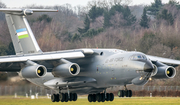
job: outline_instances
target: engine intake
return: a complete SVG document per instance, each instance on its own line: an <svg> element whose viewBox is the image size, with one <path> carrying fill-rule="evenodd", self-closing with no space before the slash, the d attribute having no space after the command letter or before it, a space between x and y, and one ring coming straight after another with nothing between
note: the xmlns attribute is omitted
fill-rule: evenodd
<svg viewBox="0 0 180 105"><path fill-rule="evenodd" d="M157 74L158 70L157 66L154 64L153 63L154 68L152 72L151 76L155 76Z"/></svg>
<svg viewBox="0 0 180 105"><path fill-rule="evenodd" d="M169 66L166 70L166 73L165 73L167 77L172 78L174 78L176 74L176 69L173 67Z"/></svg>
<svg viewBox="0 0 180 105"><path fill-rule="evenodd" d="M22 76L24 78L39 78L45 76L45 75L47 72L47 70L45 66L41 65L33 65L31 66L27 66L20 71L20 76Z"/></svg>
<svg viewBox="0 0 180 105"><path fill-rule="evenodd" d="M156 62L156 65L155 63L154 68L155 68L152 73L152 77L157 79L161 79L174 78L176 74L176 69L174 67L166 65L162 63L158 62Z"/></svg>
<svg viewBox="0 0 180 105"><path fill-rule="evenodd" d="M66 64L62 64L58 66L54 69L53 68L52 74L56 77L69 77L76 76L80 73L80 69L79 65L75 63L70 63L70 62Z"/></svg>

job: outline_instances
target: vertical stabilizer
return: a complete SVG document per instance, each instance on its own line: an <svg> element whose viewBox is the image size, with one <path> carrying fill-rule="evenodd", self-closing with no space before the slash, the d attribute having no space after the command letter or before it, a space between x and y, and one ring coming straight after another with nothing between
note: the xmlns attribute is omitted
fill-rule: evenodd
<svg viewBox="0 0 180 105"><path fill-rule="evenodd" d="M0 9L0 11L5 12L6 16L6 19L10 33L13 44L15 49L16 55L23 54L35 53L39 53L42 52L38 44L30 27L26 18L27 15L32 15L34 11L35 12L57 12L57 10L53 10L37 9L5 9Z"/></svg>
<svg viewBox="0 0 180 105"><path fill-rule="evenodd" d="M31 29L27 21L25 16L21 16L9 14L6 14L6 19L8 26L11 36L16 53L17 54L21 54L36 53L41 52L41 50L38 45L36 40L35 39Z"/></svg>

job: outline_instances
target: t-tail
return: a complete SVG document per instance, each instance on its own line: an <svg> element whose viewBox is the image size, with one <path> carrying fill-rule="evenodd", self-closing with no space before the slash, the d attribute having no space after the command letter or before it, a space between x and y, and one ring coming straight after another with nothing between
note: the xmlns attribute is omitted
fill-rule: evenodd
<svg viewBox="0 0 180 105"><path fill-rule="evenodd" d="M15 49L16 55L24 54L35 53L40 53L42 52L36 40L32 31L26 18L27 15L32 15L34 11L35 12L57 12L57 10L41 9L2 9L1 7L0 11L5 13L6 17L6 19L10 33L13 44Z"/></svg>

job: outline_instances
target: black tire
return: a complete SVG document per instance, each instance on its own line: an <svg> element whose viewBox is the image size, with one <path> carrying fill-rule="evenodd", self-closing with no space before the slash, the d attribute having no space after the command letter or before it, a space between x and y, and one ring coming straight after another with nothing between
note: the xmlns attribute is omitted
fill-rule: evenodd
<svg viewBox="0 0 180 105"><path fill-rule="evenodd" d="M114 94L112 93L110 93L110 101L113 101L114 99Z"/></svg>
<svg viewBox="0 0 180 105"><path fill-rule="evenodd" d="M54 102L56 101L56 95L54 94L52 95L51 96L51 101Z"/></svg>
<svg viewBox="0 0 180 105"><path fill-rule="evenodd" d="M65 102L69 102L67 101L69 100L68 93L65 93Z"/></svg>
<svg viewBox="0 0 180 105"><path fill-rule="evenodd" d="M130 97L132 97L132 90L128 90L129 96Z"/></svg>
<svg viewBox="0 0 180 105"><path fill-rule="evenodd" d="M119 90L118 93L119 98L120 97L124 97L124 90Z"/></svg>
<svg viewBox="0 0 180 105"><path fill-rule="evenodd" d="M59 100L62 102L66 101L65 100L65 94L63 93L62 92L59 96Z"/></svg>
<svg viewBox="0 0 180 105"><path fill-rule="evenodd" d="M56 102L59 102L59 94L56 94L56 96L55 99L56 97Z"/></svg>
<svg viewBox="0 0 180 105"><path fill-rule="evenodd" d="M106 101L110 101L110 94L108 93L106 93Z"/></svg>
<svg viewBox="0 0 180 105"><path fill-rule="evenodd" d="M99 93L97 94L96 95L96 101L101 102L102 98L101 94Z"/></svg>
<svg viewBox="0 0 180 105"><path fill-rule="evenodd" d="M125 93L126 97L129 97L129 90L125 91L126 95Z"/></svg>
<svg viewBox="0 0 180 105"><path fill-rule="evenodd" d="M77 94L75 93L73 93L73 98L74 96L73 101L77 101Z"/></svg>
<svg viewBox="0 0 180 105"><path fill-rule="evenodd" d="M93 94L92 96L93 102L96 102L96 94Z"/></svg>
<svg viewBox="0 0 180 105"><path fill-rule="evenodd" d="M102 97L101 101L104 102L105 102L105 94L103 93L101 93L101 97Z"/></svg>
<svg viewBox="0 0 180 105"><path fill-rule="evenodd" d="M88 96L88 101L91 102L93 101L93 96L94 95L90 94Z"/></svg>
<svg viewBox="0 0 180 105"><path fill-rule="evenodd" d="M122 92L122 97L126 96L125 95L125 91L124 90L120 91Z"/></svg>
<svg viewBox="0 0 180 105"><path fill-rule="evenodd" d="M70 93L70 97L69 101L73 101L74 97L72 93Z"/></svg>

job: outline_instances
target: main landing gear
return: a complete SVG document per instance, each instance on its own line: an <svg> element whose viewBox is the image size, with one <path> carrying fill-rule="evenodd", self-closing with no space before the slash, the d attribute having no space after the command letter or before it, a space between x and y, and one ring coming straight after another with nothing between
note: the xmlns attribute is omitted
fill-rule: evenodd
<svg viewBox="0 0 180 105"><path fill-rule="evenodd" d="M54 102L60 102L58 101L64 102L73 101L77 101L77 94L75 93L70 93L68 96L68 93L61 93L59 94L53 94L51 97L51 101Z"/></svg>
<svg viewBox="0 0 180 105"><path fill-rule="evenodd" d="M51 101L54 102L60 102L58 101L64 102L73 101L77 101L78 95L77 97L77 93L71 93L69 92L69 88L67 84L67 92L69 93L61 93L61 89L59 86L59 94L53 94L51 97Z"/></svg>
<svg viewBox="0 0 180 105"><path fill-rule="evenodd" d="M105 93L91 94L88 95L88 101L90 102L94 102L98 101L99 102L112 101L114 100L114 94L112 93L106 93L105 91Z"/></svg>
<svg viewBox="0 0 180 105"><path fill-rule="evenodd" d="M122 90L119 90L118 93L119 98L120 97L124 97L124 96L128 97L132 97L132 90L128 90L125 84L124 87L126 89Z"/></svg>

